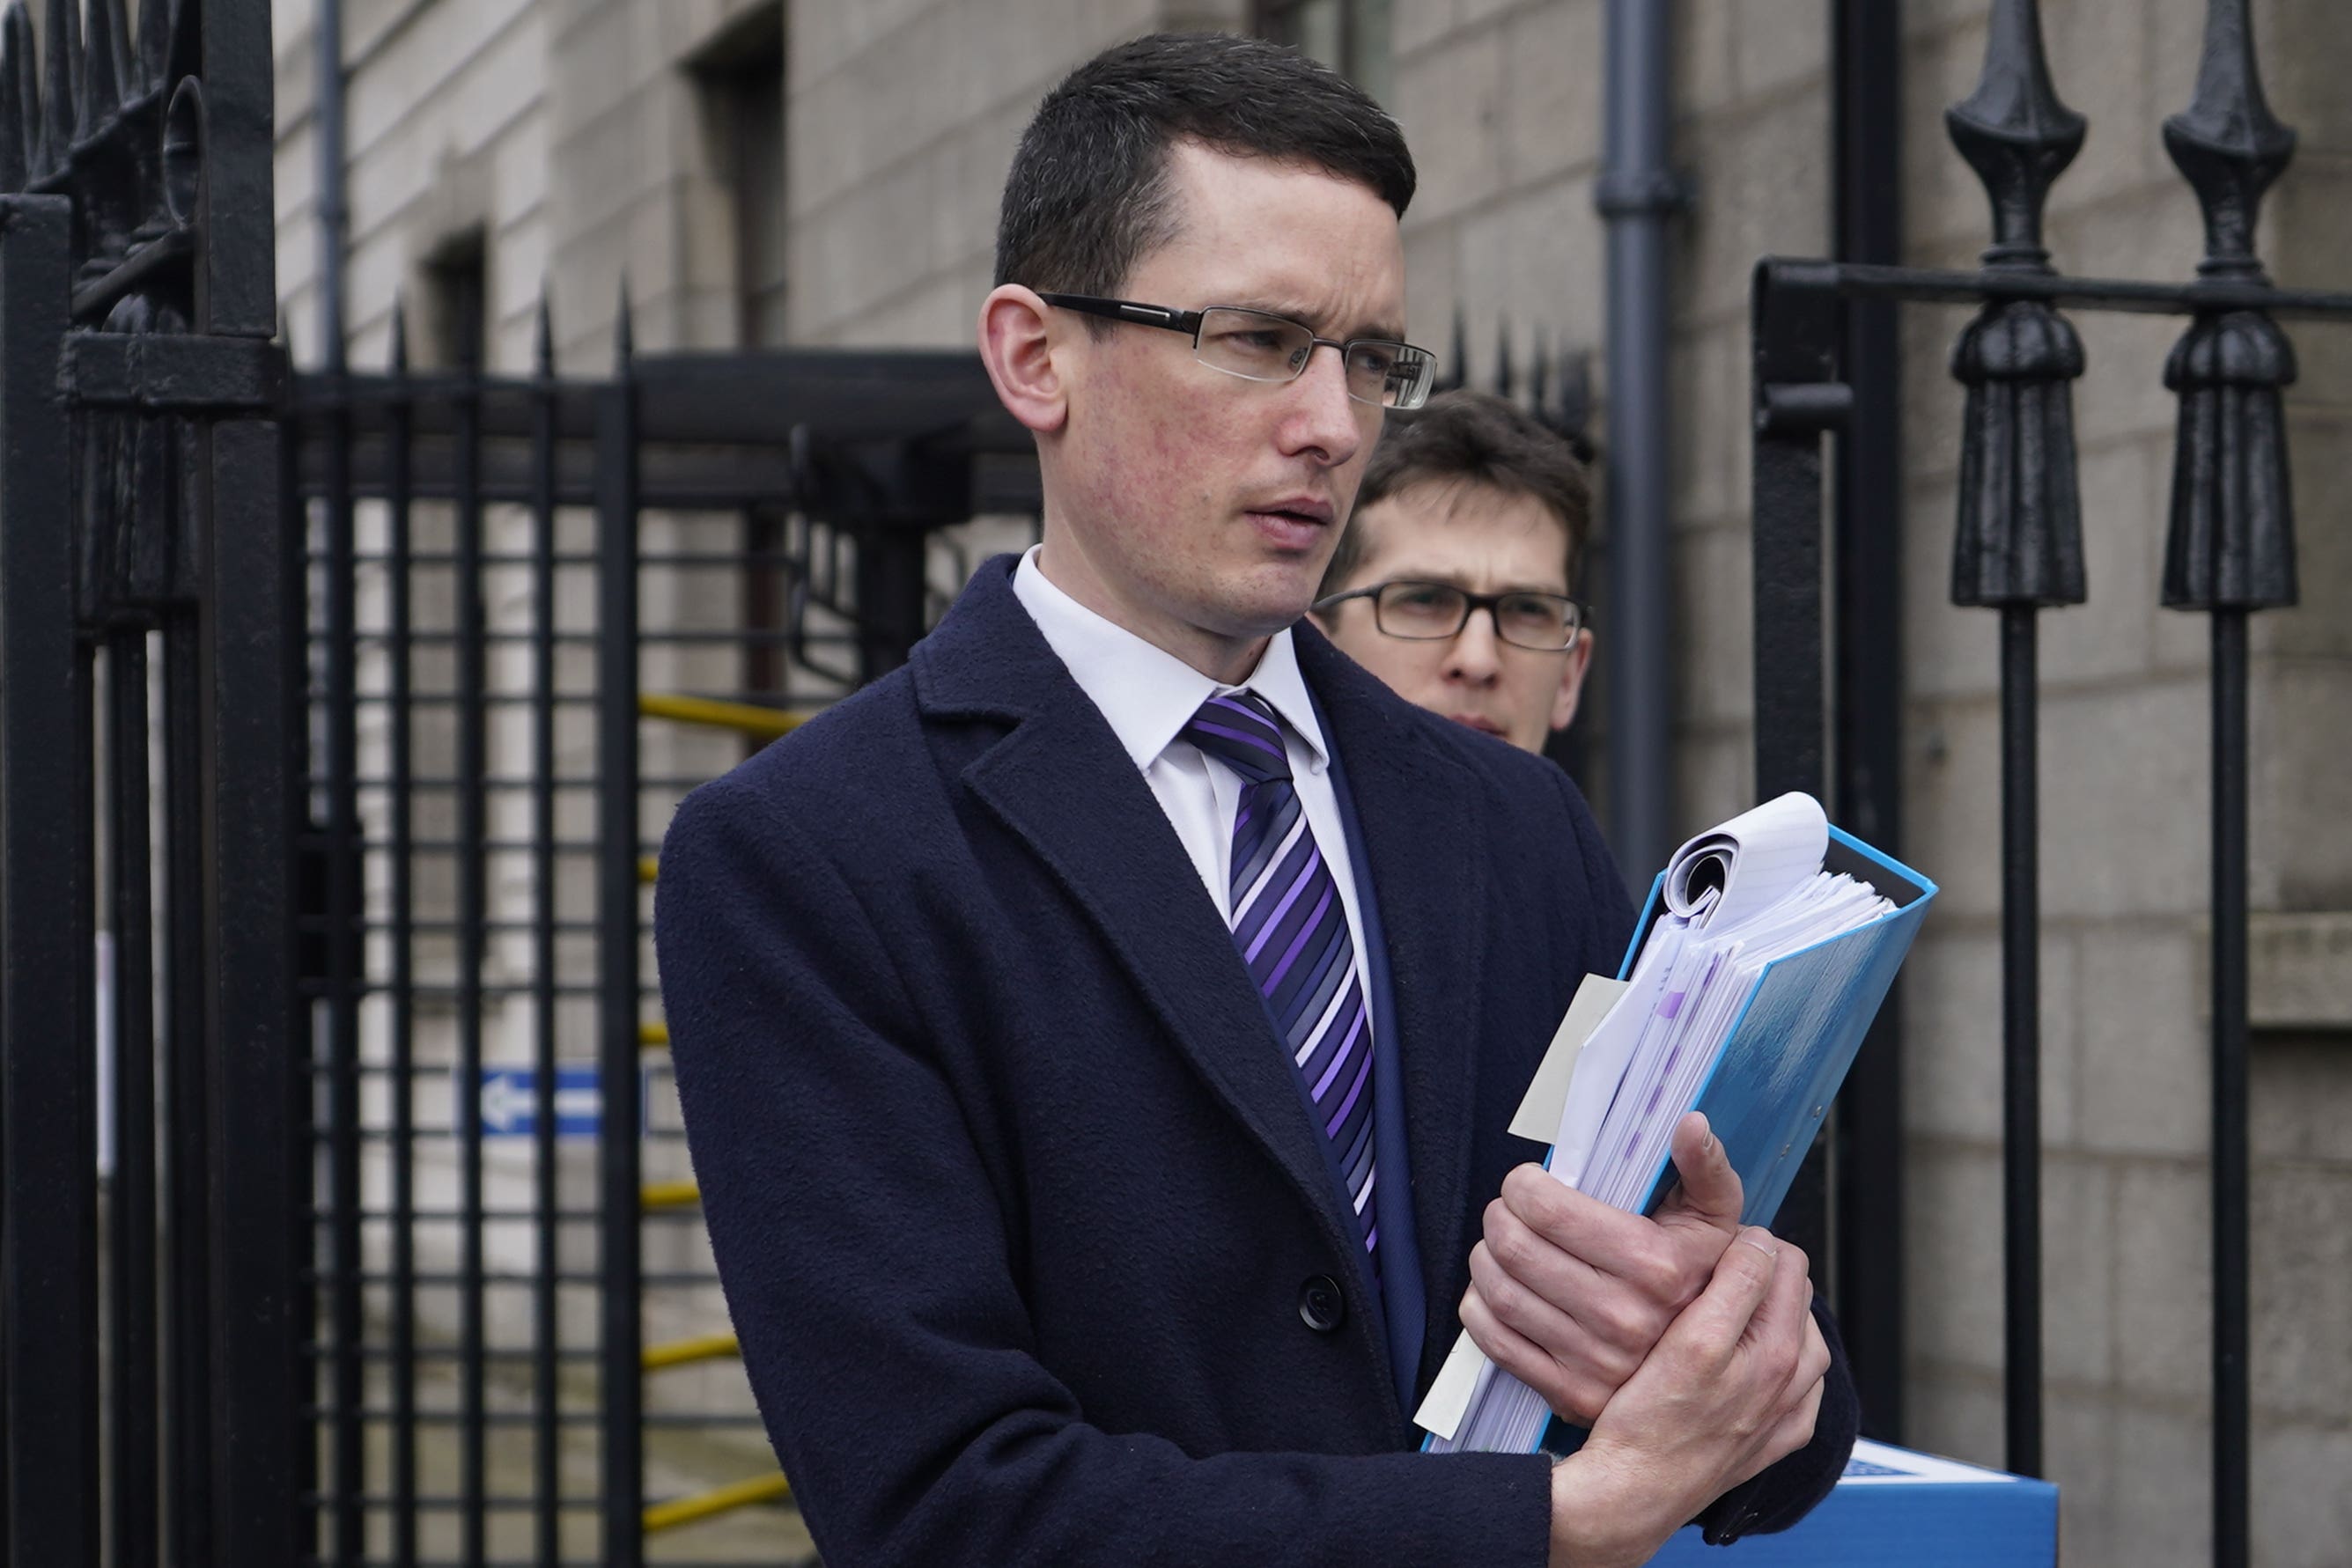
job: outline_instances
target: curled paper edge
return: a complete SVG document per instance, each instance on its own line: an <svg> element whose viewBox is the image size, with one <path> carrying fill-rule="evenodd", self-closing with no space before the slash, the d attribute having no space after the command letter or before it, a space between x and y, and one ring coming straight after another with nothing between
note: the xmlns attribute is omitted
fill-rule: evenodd
<svg viewBox="0 0 2352 1568"><path fill-rule="evenodd" d="M1668 910L1704 929L1717 923L1734 925L1779 900L1819 870L1828 844L1827 817L1817 799L1800 791L1790 791L1756 807L1685 842L1667 862L1662 895Z"/></svg>

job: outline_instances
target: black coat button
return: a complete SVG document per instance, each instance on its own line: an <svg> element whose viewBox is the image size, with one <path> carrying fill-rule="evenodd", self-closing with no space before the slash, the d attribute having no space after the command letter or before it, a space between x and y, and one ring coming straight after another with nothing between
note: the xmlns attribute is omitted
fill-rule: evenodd
<svg viewBox="0 0 2352 1568"><path fill-rule="evenodd" d="M1345 1298L1337 1281L1327 1275L1308 1277L1301 1285L1298 1299L1298 1315L1307 1327L1318 1333L1330 1333L1339 1327L1345 1317Z"/></svg>

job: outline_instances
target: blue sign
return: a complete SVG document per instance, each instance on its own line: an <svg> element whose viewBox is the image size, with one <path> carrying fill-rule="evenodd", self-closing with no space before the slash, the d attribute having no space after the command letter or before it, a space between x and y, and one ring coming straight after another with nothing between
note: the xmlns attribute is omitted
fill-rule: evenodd
<svg viewBox="0 0 2352 1568"><path fill-rule="evenodd" d="M536 1071L531 1068L485 1068L480 1072L480 1114L484 1137L532 1137L537 1132L538 1090ZM593 1066L563 1066L557 1069L554 1092L555 1131L559 1137L594 1137L601 1124L601 1090L598 1069Z"/></svg>
<svg viewBox="0 0 2352 1568"><path fill-rule="evenodd" d="M1908 1568L2053 1568L2058 1560L2058 1490L2056 1486L1863 1439L1857 1442L1843 1477L1823 1501L1795 1527L1780 1534L1745 1537L1729 1552L1704 1545L1696 1527L1685 1527L1652 1562L1652 1568L1710 1568L1718 1562L1736 1562L1748 1568L1880 1568L1897 1562Z"/></svg>

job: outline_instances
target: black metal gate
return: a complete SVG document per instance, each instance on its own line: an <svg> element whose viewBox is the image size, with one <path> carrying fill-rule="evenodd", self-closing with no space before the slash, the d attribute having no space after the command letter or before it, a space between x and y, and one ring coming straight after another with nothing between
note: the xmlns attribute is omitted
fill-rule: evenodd
<svg viewBox="0 0 2352 1568"><path fill-rule="evenodd" d="M973 354L907 351L633 355L625 300L610 379L558 378L543 306L533 375L410 371L398 322L386 371L298 376L288 404L291 515L309 517L312 852L303 981L316 1020L318 1475L310 1490L321 1563L646 1561L648 1536L787 1494L740 1394L717 1410L660 1396L673 1372L731 1358L667 1077L645 929L659 836L678 797L831 697L900 663L937 608L925 575L944 528L979 515L1034 514L1036 474L1025 434L1001 413ZM671 1435L734 1427L751 1437L726 1484L677 1496L649 1481L648 1460ZM690 1536L661 1562L719 1561ZM776 1563L774 1548L723 1560Z"/></svg>
<svg viewBox="0 0 2352 1568"><path fill-rule="evenodd" d="M0 1564L276 1568L316 1563L643 1562L649 1534L782 1492L771 1462L713 1493L647 1497L647 1449L667 1432L756 1426L746 1400L716 1414L647 1381L728 1354L723 1334L646 1340L666 1293L715 1293L662 1069L643 925L653 842L675 797L818 701L899 662L935 609L923 578L940 528L982 511L1034 512L1034 463L969 354L631 355L625 304L611 377L559 380L545 350L524 378L404 366L290 379L275 331L268 7L256 0L143 0L134 33L120 0L49 0L41 52L21 2L0 19ZM112 1081L110 1175L97 1179L100 1068Z"/></svg>
<svg viewBox="0 0 2352 1568"><path fill-rule="evenodd" d="M2193 282L2177 285L2068 277L2053 271L2040 236L2042 201L2084 140L2085 121L2058 100L2046 70L2035 0L1995 0L1980 86L1946 115L1952 140L1990 194L1995 232L1981 271L1940 272L1855 261L1763 260L1753 285L1755 650L1758 789L1892 798L1885 748L1901 714L1885 618L1856 595L1892 597L1893 583L1853 557L1890 559L1884 538L1845 541L1848 557L1824 560L1822 436L1856 440L1856 386L1870 371L1849 332L1861 308L1924 301L1981 306L1952 350L1952 371L1967 390L1951 601L2000 612L2007 1464L2029 1474L2042 1469L2036 699L2037 612L2086 599L2070 396L2083 349L2058 308L2189 316L2165 374L2180 404L2162 602L2211 617L2213 1540L2217 1563L2248 1561L2247 1193L2247 620L2252 612L2295 602L2294 549L2281 391L2295 378L2294 354L2273 317L2352 321L2352 295L2273 288L2252 249L2258 201L2290 160L2294 140L2263 102L2244 0L2210 0L2195 99L2163 124L2164 141L2205 213L2207 250ZM1887 1038L1874 1038L1846 1094L1845 1128L1880 1130L1867 1146L1850 1146L1839 1186L1846 1215L1888 1216L1886 1195L1899 1191L1901 1111ZM1856 1237L1843 1224L1842 1305L1857 1366L1899 1376L1900 1252L1885 1228ZM1823 646L1834 622L1833 675L1824 675Z"/></svg>
<svg viewBox="0 0 2352 1568"><path fill-rule="evenodd" d="M0 1382L8 1469L0 1559L17 1567L95 1563L102 1528L130 1561L284 1563L295 1553L298 1149L290 1104L297 1037L291 1009L295 675L284 636L292 587L278 507L268 9L144 0L134 36L120 0L82 6L50 0L42 58L22 3L0 16L0 916L5 988L0 1002ZM94 1166L94 932L111 936L115 1085L109 1248L101 1259ZM149 781L159 775L168 809L151 820Z"/></svg>

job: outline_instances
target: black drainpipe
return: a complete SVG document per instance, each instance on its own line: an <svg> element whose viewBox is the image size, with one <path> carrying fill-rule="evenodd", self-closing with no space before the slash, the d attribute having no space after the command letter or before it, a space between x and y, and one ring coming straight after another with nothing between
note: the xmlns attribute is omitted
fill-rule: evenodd
<svg viewBox="0 0 2352 1568"><path fill-rule="evenodd" d="M1605 15L1605 155L1594 198L1607 230L1608 564L1604 662L1609 702L1609 816L1613 849L1628 879L1643 883L1674 849L1671 423L1668 368L1668 220L1683 205L1682 189L1670 166L1671 77L1667 6L1657 0L1608 0Z"/></svg>
<svg viewBox="0 0 2352 1568"><path fill-rule="evenodd" d="M1897 308L1892 300L1849 300L1845 306L1843 370L1854 392L1850 423L1835 444L1833 734L1831 814L1840 826L1899 856L1904 678L1900 626L1903 502ZM1884 1005L1843 1087L1837 1118L1832 1243L1836 1304L1862 1405L1864 1433L1880 1440L1899 1441L1903 1420L1904 1322L1901 991L1898 987ZM1834 0L1832 69L1834 255L1843 262L1896 264L1901 261L1902 0Z"/></svg>

